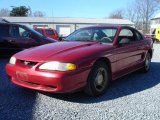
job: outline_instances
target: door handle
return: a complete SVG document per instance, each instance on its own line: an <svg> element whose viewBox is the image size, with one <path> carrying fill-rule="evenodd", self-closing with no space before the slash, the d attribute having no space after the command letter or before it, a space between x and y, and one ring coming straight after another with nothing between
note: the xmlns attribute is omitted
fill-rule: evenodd
<svg viewBox="0 0 160 120"><path fill-rule="evenodd" d="M7 40L8 42L13 43L16 41L14 40Z"/></svg>

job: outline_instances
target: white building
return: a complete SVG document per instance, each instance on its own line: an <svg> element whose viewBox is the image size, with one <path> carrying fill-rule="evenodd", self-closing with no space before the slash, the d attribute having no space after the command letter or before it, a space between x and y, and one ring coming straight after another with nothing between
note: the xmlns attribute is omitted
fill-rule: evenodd
<svg viewBox="0 0 160 120"><path fill-rule="evenodd" d="M153 18L151 20L151 31L154 31L155 28L160 28L160 13L158 14Z"/></svg>
<svg viewBox="0 0 160 120"><path fill-rule="evenodd" d="M134 23L128 20L122 19L106 19L88 18L67 18L49 17L1 17L7 21L15 23L23 24L28 26L32 28L37 27L47 27L56 29L59 34L59 35L63 35L66 36L77 29L80 28L88 26L99 25L108 25L112 24L117 25L123 25L134 26Z"/></svg>

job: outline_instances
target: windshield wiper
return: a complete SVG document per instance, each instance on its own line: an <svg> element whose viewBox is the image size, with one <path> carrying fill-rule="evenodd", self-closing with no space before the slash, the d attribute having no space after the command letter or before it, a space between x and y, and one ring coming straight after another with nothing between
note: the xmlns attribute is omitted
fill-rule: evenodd
<svg viewBox="0 0 160 120"><path fill-rule="evenodd" d="M89 40L74 40L77 41L82 41L91 42L95 42L97 41Z"/></svg>
<svg viewBox="0 0 160 120"><path fill-rule="evenodd" d="M61 41L66 41L70 42L74 41L87 42L94 42L101 43L103 42L92 40L68 40L65 39Z"/></svg>
<svg viewBox="0 0 160 120"><path fill-rule="evenodd" d="M63 39L63 40L60 41L65 41L69 42L70 40Z"/></svg>
<svg viewBox="0 0 160 120"><path fill-rule="evenodd" d="M90 42L94 42L102 44L102 42L101 41L93 40L75 40L78 41Z"/></svg>

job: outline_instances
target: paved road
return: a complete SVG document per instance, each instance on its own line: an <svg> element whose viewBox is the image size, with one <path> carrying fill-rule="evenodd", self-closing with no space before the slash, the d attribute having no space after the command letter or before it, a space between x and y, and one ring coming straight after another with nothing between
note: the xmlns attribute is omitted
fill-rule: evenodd
<svg viewBox="0 0 160 120"><path fill-rule="evenodd" d="M16 86L9 82L6 76L5 71L5 64L9 61L6 59L0 59L0 120L16 120L21 119L32 120L30 119L42 120L46 119L47 120L53 119L58 120L66 119L67 120L78 119L89 120L87 119L95 120L99 120L101 119L108 120L159 120L160 118L160 69L160 44L155 44L154 46L155 50L153 58L150 72L146 74L139 73L137 72L129 75L119 80L112 83L106 94L100 97L96 98L92 98L87 96L81 92L73 94L51 94L38 92Z"/></svg>

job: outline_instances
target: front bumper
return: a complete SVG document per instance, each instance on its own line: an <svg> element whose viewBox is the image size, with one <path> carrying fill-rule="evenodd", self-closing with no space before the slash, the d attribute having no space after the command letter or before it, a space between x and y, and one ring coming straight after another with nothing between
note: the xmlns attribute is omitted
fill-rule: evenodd
<svg viewBox="0 0 160 120"><path fill-rule="evenodd" d="M14 84L24 87L36 90L48 92L63 93L68 93L73 92L84 87L85 87L88 75L90 71L90 69L83 70L79 71L65 72L55 72L39 71L33 68L25 68L14 65L8 64L6 66L6 71L10 79Z"/></svg>

